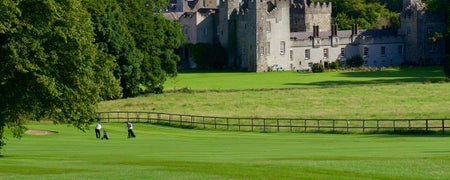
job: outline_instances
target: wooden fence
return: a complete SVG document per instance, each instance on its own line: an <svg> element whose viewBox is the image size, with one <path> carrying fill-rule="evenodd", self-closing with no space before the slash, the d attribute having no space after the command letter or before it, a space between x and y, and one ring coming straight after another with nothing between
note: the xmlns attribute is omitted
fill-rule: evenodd
<svg viewBox="0 0 450 180"><path fill-rule="evenodd" d="M194 128L215 129L222 130L245 131L278 132L331 132L335 133L342 132L376 133L383 132L440 132L444 133L450 129L450 118L434 119L310 119L288 118L238 118L222 117L202 116L148 112L97 112L97 118L102 122L144 122Z"/></svg>

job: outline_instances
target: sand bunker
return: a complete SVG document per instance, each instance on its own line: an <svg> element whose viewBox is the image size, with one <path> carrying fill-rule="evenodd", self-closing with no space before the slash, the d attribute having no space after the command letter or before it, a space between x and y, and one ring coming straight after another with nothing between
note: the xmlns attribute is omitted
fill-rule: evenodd
<svg viewBox="0 0 450 180"><path fill-rule="evenodd" d="M49 135L58 133L57 131L45 130L29 130L25 131L25 134L32 135Z"/></svg>

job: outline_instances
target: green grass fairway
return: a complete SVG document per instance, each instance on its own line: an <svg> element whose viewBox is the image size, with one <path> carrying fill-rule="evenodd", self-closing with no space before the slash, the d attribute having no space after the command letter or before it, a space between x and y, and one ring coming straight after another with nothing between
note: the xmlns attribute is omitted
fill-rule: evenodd
<svg viewBox="0 0 450 180"><path fill-rule="evenodd" d="M296 88L317 88L343 86L356 86L388 84L409 83L426 83L440 81L445 77L442 67L417 67L415 68L389 68L382 71L364 72L351 71L318 73L300 73L293 71L261 73L239 72L180 72L177 78L168 79L165 85L165 91L171 91L183 88L187 88L193 90L212 90L216 91L227 90L271 89Z"/></svg>
<svg viewBox="0 0 450 180"><path fill-rule="evenodd" d="M443 82L444 74L441 67L423 67L419 68L396 68L373 72L338 72L316 73L279 72L261 73L238 73L234 72L226 73L182 73L174 80L168 80L166 89L169 93L137 97L112 101L106 101L99 104L99 111L132 111L151 112L228 117L270 117L303 118L382 119L425 118L450 118L450 83ZM185 93L179 93L169 92L174 89L185 88Z"/></svg>
<svg viewBox="0 0 450 180"><path fill-rule="evenodd" d="M0 179L448 179L450 175L450 136L359 135L351 134L265 133L235 132L182 129L134 123L136 139L126 139L125 123L108 123L102 125L110 132L111 140L97 140L92 129L87 134L66 125L34 124L27 127L31 129L57 130L58 134L42 136L25 135L21 140L9 138L3 152L4 157L0 158Z"/></svg>

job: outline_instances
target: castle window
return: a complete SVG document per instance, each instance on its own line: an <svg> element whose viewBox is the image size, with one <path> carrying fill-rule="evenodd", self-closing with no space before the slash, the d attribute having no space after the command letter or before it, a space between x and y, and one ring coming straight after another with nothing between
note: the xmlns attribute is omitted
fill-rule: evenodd
<svg viewBox="0 0 450 180"><path fill-rule="evenodd" d="M403 55L403 46L399 45L398 48L398 53L399 55Z"/></svg>
<svg viewBox="0 0 450 180"><path fill-rule="evenodd" d="M369 55L369 48L368 47L364 47L363 52L364 57L370 56Z"/></svg>
<svg viewBox="0 0 450 180"><path fill-rule="evenodd" d="M207 29L208 28L204 28L203 33L205 35L207 35L208 34Z"/></svg>
<svg viewBox="0 0 450 180"><path fill-rule="evenodd" d="M271 31L271 22L269 21L267 21L267 26L266 24L267 32L269 32Z"/></svg>
<svg viewBox="0 0 450 180"><path fill-rule="evenodd" d="M270 42L266 42L266 50L268 57L270 54Z"/></svg>
<svg viewBox="0 0 450 180"><path fill-rule="evenodd" d="M386 56L386 47L385 46L381 46L381 50L380 48L381 52L381 56Z"/></svg>
<svg viewBox="0 0 450 180"><path fill-rule="evenodd" d="M308 64L308 67L312 67L313 65L312 61L311 63L310 61Z"/></svg>
<svg viewBox="0 0 450 180"><path fill-rule="evenodd" d="M323 49L323 52L324 58L328 58L329 57L328 48L324 48L326 49Z"/></svg>
<svg viewBox="0 0 450 180"><path fill-rule="evenodd" d="M293 50L290 50L290 60L293 61Z"/></svg>
<svg viewBox="0 0 450 180"><path fill-rule="evenodd" d="M285 41L281 41L280 44L280 54L283 55L285 54Z"/></svg>
<svg viewBox="0 0 450 180"><path fill-rule="evenodd" d="M345 57L345 48L341 48L341 52L340 55L341 57Z"/></svg>
<svg viewBox="0 0 450 180"><path fill-rule="evenodd" d="M263 55L264 55L264 47L260 47L260 54Z"/></svg>
<svg viewBox="0 0 450 180"><path fill-rule="evenodd" d="M310 50L309 49L305 49L305 58L306 60L310 59Z"/></svg>

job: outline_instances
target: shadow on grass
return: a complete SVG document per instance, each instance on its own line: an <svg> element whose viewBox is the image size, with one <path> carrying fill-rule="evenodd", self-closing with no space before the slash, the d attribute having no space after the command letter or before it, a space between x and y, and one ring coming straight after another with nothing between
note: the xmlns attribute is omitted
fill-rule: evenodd
<svg viewBox="0 0 450 180"><path fill-rule="evenodd" d="M283 85L287 85L310 86L329 86L356 85L360 85L381 84L391 84L412 83L441 83L445 82L445 80L442 76L438 78L407 78L387 79L377 79L365 81L361 81L357 80L353 81L348 80L342 81L326 81L307 83L286 83Z"/></svg>
<svg viewBox="0 0 450 180"><path fill-rule="evenodd" d="M378 84L389 84L412 83L439 83L446 82L445 75L443 71L442 67L423 67L411 68L407 67L409 68L391 69L380 71L375 71L359 72L361 71L343 72L339 73L341 76L346 77L351 80L339 80L335 81L331 80L317 82L305 83L285 83L284 85L314 86L326 86L349 85L355 85ZM360 80L360 78L375 78L371 80Z"/></svg>

